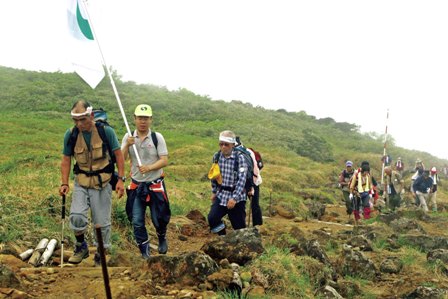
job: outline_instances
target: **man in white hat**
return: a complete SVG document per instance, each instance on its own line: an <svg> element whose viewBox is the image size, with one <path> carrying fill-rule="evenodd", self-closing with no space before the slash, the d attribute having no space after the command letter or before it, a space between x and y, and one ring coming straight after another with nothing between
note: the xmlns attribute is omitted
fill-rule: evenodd
<svg viewBox="0 0 448 299"><path fill-rule="evenodd" d="M126 211L129 219L133 225L135 238L143 258L148 259L150 255L149 242L149 238L145 223L145 215L146 207L149 206L151 213L151 219L158 236L158 252L161 254L166 254L168 247L166 236L167 228L171 215L170 207L164 181L164 174L163 167L168 166L168 151L164 137L160 133L151 131L152 120L152 108L146 104L141 104L136 107L134 114L134 120L136 128L131 137L126 133L122 141L122 150L125 159L130 158L131 162L131 181L127 193ZM140 166L133 146L134 144L142 164Z"/></svg>
<svg viewBox="0 0 448 299"><path fill-rule="evenodd" d="M222 184L219 185L216 180L212 180L212 205L208 216L208 220L211 232L221 235L226 235L226 228L221 219L227 214L233 229L240 229L246 227L246 214L245 207L247 198L245 186L248 169L248 165L243 156L234 150L236 139L236 135L231 131L222 131L219 136L219 143L220 151L213 156L218 162L222 177Z"/></svg>

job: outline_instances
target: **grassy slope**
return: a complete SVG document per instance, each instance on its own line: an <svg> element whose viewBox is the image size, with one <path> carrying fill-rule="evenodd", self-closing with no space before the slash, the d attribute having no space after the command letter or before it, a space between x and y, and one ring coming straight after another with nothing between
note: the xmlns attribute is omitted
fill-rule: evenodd
<svg viewBox="0 0 448 299"><path fill-rule="evenodd" d="M168 188L174 214L184 214L195 207L206 213L209 206L209 183L206 178L212 154L217 148L217 136L220 130L231 129L238 133L246 145L252 146L261 152L266 164L263 174L264 183L261 189L262 207L266 210L270 200L294 208L298 214L305 212L299 208L305 198L318 198L328 202L339 200L340 192L334 187L336 177L346 158L359 163L363 160L370 160L376 177L380 177L382 143L360 133L341 130L334 121L322 122L302 112L296 113L268 110L240 102L212 101L206 97L196 95L184 89L172 92L160 87L122 82L117 78L117 86L129 121L132 127L132 109L137 103L146 102L152 105L154 112L154 128L165 136L170 154L166 183ZM1 105L0 120L1 135L0 168L0 214L3 218L0 230L0 242L17 238L34 239L46 234L57 236L58 232L60 197L56 194L60 183L59 168L63 132L72 125L68 112L75 98L90 99L96 107L105 107L121 141L125 128L109 84L105 79L95 91L88 88L75 74L39 73L0 68ZM332 162L317 162L296 154L303 146L303 129L309 129L329 146ZM445 163L428 154L391 147L390 153L399 152L408 166L419 156L429 165L441 165ZM115 221L123 222L124 199L114 201ZM50 215L51 205L56 206L55 215Z"/></svg>

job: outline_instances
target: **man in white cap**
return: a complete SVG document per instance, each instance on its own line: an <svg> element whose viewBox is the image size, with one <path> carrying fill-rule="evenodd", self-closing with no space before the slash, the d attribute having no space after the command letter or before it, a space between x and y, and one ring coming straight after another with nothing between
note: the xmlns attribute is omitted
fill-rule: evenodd
<svg viewBox="0 0 448 299"><path fill-rule="evenodd" d="M85 236L88 226L88 211L90 207L93 223L101 225L101 233L105 249L110 248L112 197L112 187L110 183L114 169L114 155L118 171L119 178L115 190L121 198L124 192L124 161L118 140L113 129L109 126L103 126L99 123L95 123L92 107L87 101L79 100L72 106L71 115L75 127L66 131L64 138L64 145L61 166L61 185L59 191L60 195L67 195L69 191L69 179L72 156L76 162L73 168L75 176L70 213L70 226L75 234L76 242L73 256L69 258L69 263L77 264L89 256L89 251ZM100 264L100 256L98 250L94 257L95 265ZM105 142L107 146L103 146Z"/></svg>
<svg viewBox="0 0 448 299"><path fill-rule="evenodd" d="M216 153L213 160L217 160L220 168L222 179L222 184L218 184L216 180L212 180L212 195L211 197L212 203L210 211L208 215L208 220L211 232L221 235L226 235L226 228L221 219L227 214L233 229L240 229L246 227L246 214L245 207L247 198L245 186L248 169L247 163L242 155L237 153L234 149L236 141L236 135L231 131L222 131L219 136L219 143L220 151Z"/></svg>
<svg viewBox="0 0 448 299"><path fill-rule="evenodd" d="M134 114L134 118L136 129L131 137L126 133L122 141L122 150L125 159L130 158L131 162L131 182L127 192L127 196L126 211L129 219L133 225L135 238L143 258L148 259L150 255L149 242L149 238L145 223L145 215L146 207L149 206L151 213L151 219L158 236L158 252L161 254L166 254L168 247L166 237L167 227L170 220L171 214L169 202L164 182L164 174L163 167L168 166L168 151L164 137L160 133L151 131L152 120L152 110L150 106L145 104L141 104L136 107ZM134 144L141 162L140 166L138 162L137 156L134 150Z"/></svg>
<svg viewBox="0 0 448 299"><path fill-rule="evenodd" d="M340 173L339 178L339 187L341 188L346 208L347 215L349 215L349 219L353 211L353 205L352 201L349 197L350 193L350 187L349 189L350 180L354 173L353 165L352 161L346 161L345 166L347 167Z"/></svg>

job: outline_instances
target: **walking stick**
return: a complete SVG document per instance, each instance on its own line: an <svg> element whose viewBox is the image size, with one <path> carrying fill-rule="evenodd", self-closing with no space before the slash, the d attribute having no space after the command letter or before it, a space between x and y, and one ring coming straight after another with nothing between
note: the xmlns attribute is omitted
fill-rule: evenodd
<svg viewBox="0 0 448 299"><path fill-rule="evenodd" d="M64 258L64 235L65 217L65 209L66 197L64 193L62 196L62 202L61 217L62 221L61 240L61 261L60 265L62 269L63 266Z"/></svg>
<svg viewBox="0 0 448 299"><path fill-rule="evenodd" d="M106 295L107 299L111 299L112 297L109 282L109 278L107 268L105 255L103 241L101 231L101 226L98 224L96 224L95 227L97 237L99 253L100 255L102 270L105 287Z"/></svg>

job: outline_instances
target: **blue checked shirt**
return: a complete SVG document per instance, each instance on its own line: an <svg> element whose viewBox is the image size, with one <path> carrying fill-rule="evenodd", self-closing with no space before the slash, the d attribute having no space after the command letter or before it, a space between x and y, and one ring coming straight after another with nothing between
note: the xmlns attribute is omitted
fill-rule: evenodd
<svg viewBox="0 0 448 299"><path fill-rule="evenodd" d="M223 181L222 186L230 187L235 189L232 191L221 189L219 185L214 181L212 181L212 192L216 194L216 200L219 200L219 204L222 206L227 206L227 202L232 198L237 202L241 201L246 200L246 193L244 189L245 185L248 168L248 166L243 156L238 154L233 150L229 158L225 158L220 152L218 162ZM238 157L238 168L236 173L234 170L234 162Z"/></svg>

